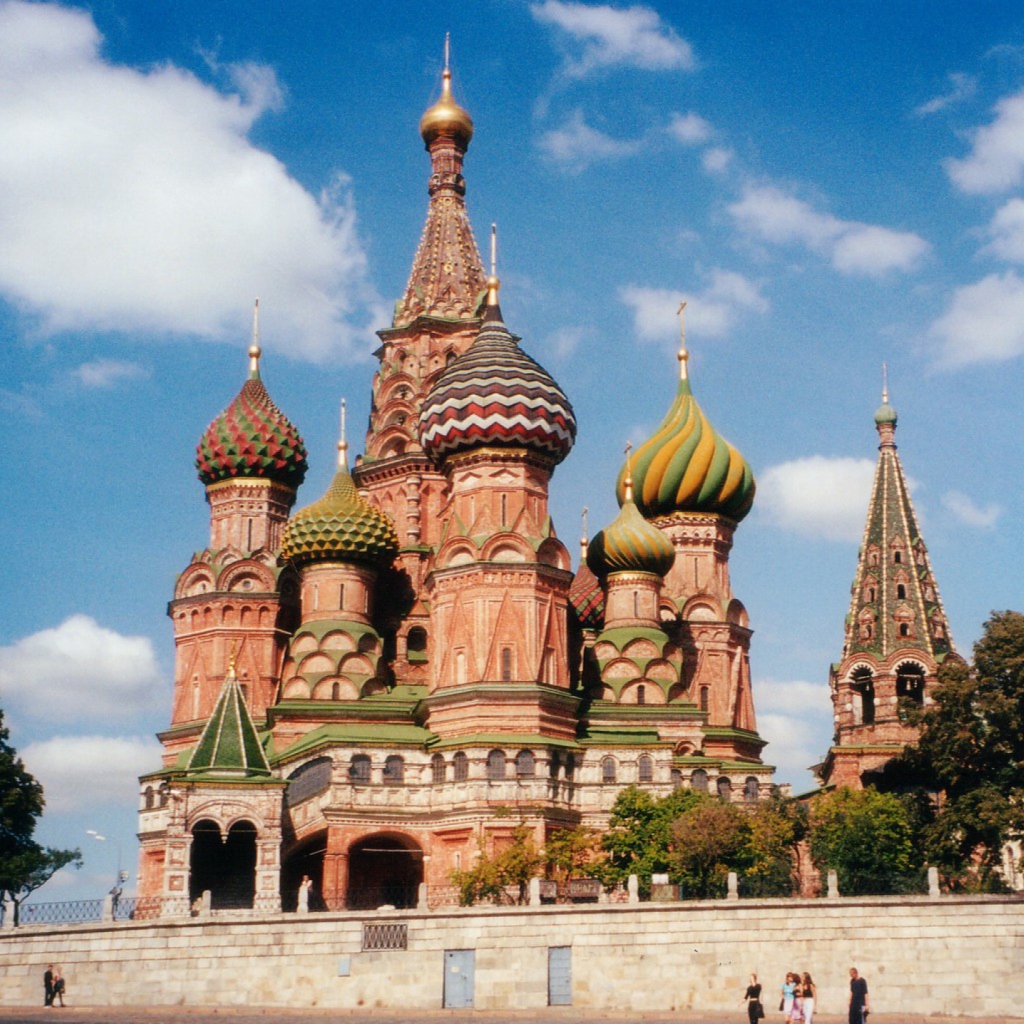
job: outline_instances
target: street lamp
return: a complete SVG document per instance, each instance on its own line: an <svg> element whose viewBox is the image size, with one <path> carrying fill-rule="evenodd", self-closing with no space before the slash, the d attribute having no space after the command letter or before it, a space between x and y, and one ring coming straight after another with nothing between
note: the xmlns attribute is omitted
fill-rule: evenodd
<svg viewBox="0 0 1024 1024"><path fill-rule="evenodd" d="M130 876L130 872L122 870L121 846L119 840L114 840L117 853L117 873L116 877L115 888L119 888ZM85 833L98 842L108 842L107 837L99 833L93 829L88 829Z"/></svg>

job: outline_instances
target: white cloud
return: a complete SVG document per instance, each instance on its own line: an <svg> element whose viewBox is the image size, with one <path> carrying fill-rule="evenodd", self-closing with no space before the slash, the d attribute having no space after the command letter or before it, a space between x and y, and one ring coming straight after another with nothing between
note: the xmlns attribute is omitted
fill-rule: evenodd
<svg viewBox="0 0 1024 1024"><path fill-rule="evenodd" d="M733 156L733 151L720 147L710 147L702 154L701 161L702 167L709 173L715 174L724 172L731 161Z"/></svg>
<svg viewBox="0 0 1024 1024"><path fill-rule="evenodd" d="M759 475L757 510L770 522L784 529L801 535L839 541L857 541L862 537L875 469L873 460L844 457L811 456L770 467Z"/></svg>
<svg viewBox="0 0 1024 1024"><path fill-rule="evenodd" d="M593 329L585 326L566 326L555 331L547 337L544 345L545 349L552 352L557 359L566 359L587 339L593 336Z"/></svg>
<svg viewBox="0 0 1024 1024"><path fill-rule="evenodd" d="M985 248L999 257L1010 261L1024 263L1024 199L1014 198L1006 202L994 215L988 227L991 243Z"/></svg>
<svg viewBox="0 0 1024 1024"><path fill-rule="evenodd" d="M998 101L995 108L995 117L992 123L972 131L972 152L964 159L948 159L944 164L948 175L955 185L963 191L972 194L990 194L1016 187L1024 180L1024 90Z"/></svg>
<svg viewBox="0 0 1024 1024"><path fill-rule="evenodd" d="M157 740L146 737L86 736L59 736L47 740L28 744L21 753L27 769L44 785L47 812L82 812L105 806L134 806L137 799L139 774L158 769L161 764L161 748Z"/></svg>
<svg viewBox="0 0 1024 1024"><path fill-rule="evenodd" d="M953 72L948 75L950 90L927 101L916 108L915 113L919 116L925 116L936 113L948 107L959 103L972 97L976 90L976 81L973 77L960 72Z"/></svg>
<svg viewBox="0 0 1024 1024"><path fill-rule="evenodd" d="M147 371L140 364L119 360L102 358L81 365L72 371L71 376L82 386L87 388L102 389L110 388L123 381L138 379L148 376Z"/></svg>
<svg viewBox="0 0 1024 1024"><path fill-rule="evenodd" d="M76 614L54 628L44 629L0 648L0 700L10 707L41 721L56 723L87 721L121 721L160 709L166 700L151 642L147 637L127 637L101 626L89 616Z"/></svg>
<svg viewBox="0 0 1024 1024"><path fill-rule="evenodd" d="M689 44L664 23L656 11L642 6L615 8L608 5L592 5L561 0L546 0L531 5L531 12L537 22L556 27L567 50L563 72L567 78L580 79L599 69L619 66L655 70L691 70L694 66L693 52Z"/></svg>
<svg viewBox="0 0 1024 1024"><path fill-rule="evenodd" d="M992 529L1002 514L1003 509L993 502L981 507L968 496L958 491L949 491L942 497L942 504L956 519L967 525L984 529Z"/></svg>
<svg viewBox="0 0 1024 1024"><path fill-rule="evenodd" d="M832 707L828 683L813 683L799 680L785 681L770 679L762 679L757 684L756 704L759 710L788 713L796 715Z"/></svg>
<svg viewBox="0 0 1024 1024"><path fill-rule="evenodd" d="M832 737L831 704L826 693L824 706L806 714L757 714L758 734L769 743L761 755L765 761L776 767L776 782L792 782L794 795L816 789L817 785L808 769L823 760L831 744ZM763 685L759 683L754 686L755 703L760 701Z"/></svg>
<svg viewBox="0 0 1024 1024"><path fill-rule="evenodd" d="M283 102L272 69L250 63L226 69L234 91L222 91L167 63L143 70L110 63L101 56L102 39L88 12L78 9L13 0L0 4L0 218L5 240L0 252L0 290L46 332L86 328L132 332L182 332L216 340L244 338L253 296L262 298L265 344L314 361L351 354L368 343L366 328L379 303L370 286L347 180L342 174L317 197L310 195L273 156L254 147L247 135L260 117Z"/></svg>
<svg viewBox="0 0 1024 1024"><path fill-rule="evenodd" d="M667 130L670 136L680 142L687 145L698 145L704 143L711 137L712 131L711 125L703 118L693 112L689 112L684 115L677 112L672 115Z"/></svg>
<svg viewBox="0 0 1024 1024"><path fill-rule="evenodd" d="M680 291L632 285L619 288L619 300L633 309L635 331L641 341L677 339L679 330L678 311L681 301L686 300L686 329L697 336L722 337L733 327L741 314L748 311L765 313L769 304L760 293L758 286L737 273L715 268L706 289L696 294L685 294Z"/></svg>
<svg viewBox="0 0 1024 1024"><path fill-rule="evenodd" d="M730 206L729 211L741 229L773 244L800 244L828 258L838 272L878 277L895 270L912 271L929 250L929 244L918 235L854 221L844 221L830 214L817 211L807 203L771 185L747 185L740 200Z"/></svg>
<svg viewBox="0 0 1024 1024"><path fill-rule="evenodd" d="M570 173L579 173L594 162L631 156L643 145L642 140L617 140L586 124L581 110L575 110L561 128L553 129L543 134L536 144L546 157Z"/></svg>
<svg viewBox="0 0 1024 1024"><path fill-rule="evenodd" d="M938 361L941 366L952 368L974 363L1004 361L1024 354L1024 280L1013 269L1000 274L992 274L973 284L961 287L955 291L946 312L931 325L929 333L940 345Z"/></svg>

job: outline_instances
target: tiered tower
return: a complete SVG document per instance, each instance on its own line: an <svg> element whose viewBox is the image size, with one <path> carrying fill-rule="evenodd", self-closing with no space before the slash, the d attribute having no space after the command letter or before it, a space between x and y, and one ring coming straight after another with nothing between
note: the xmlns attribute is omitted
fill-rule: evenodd
<svg viewBox="0 0 1024 1024"><path fill-rule="evenodd" d="M906 721L908 709L929 705L938 667L945 658L955 655L948 624L895 444L897 416L883 387L883 402L875 415L879 454L846 624L842 659L831 667L830 686L834 711L834 741L824 763L816 768L824 785L861 787L892 758L918 739L918 730Z"/></svg>

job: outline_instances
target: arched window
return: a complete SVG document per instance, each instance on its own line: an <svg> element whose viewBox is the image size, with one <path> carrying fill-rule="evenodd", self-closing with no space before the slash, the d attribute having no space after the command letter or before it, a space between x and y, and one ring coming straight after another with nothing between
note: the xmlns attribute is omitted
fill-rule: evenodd
<svg viewBox="0 0 1024 1024"><path fill-rule="evenodd" d="M456 782L465 782L468 778L469 768L468 757L464 752L460 751L453 756L453 777Z"/></svg>
<svg viewBox="0 0 1024 1024"><path fill-rule="evenodd" d="M331 687L331 701L338 701L340 698L340 686L339 682L334 682Z"/></svg>
<svg viewBox="0 0 1024 1024"><path fill-rule="evenodd" d="M756 777L751 776L746 779L744 787L744 801L752 803L757 802L759 795L759 783Z"/></svg>
<svg viewBox="0 0 1024 1024"><path fill-rule="evenodd" d="M162 783L159 788L159 806L162 808L167 806L169 799L169 788L167 783Z"/></svg>
<svg viewBox="0 0 1024 1024"><path fill-rule="evenodd" d="M512 681L512 649L504 646L501 650L501 681Z"/></svg>
<svg viewBox="0 0 1024 1024"><path fill-rule="evenodd" d="M488 780L502 780L506 778L506 756L503 750L495 749L488 753L486 769Z"/></svg>
<svg viewBox="0 0 1024 1024"><path fill-rule="evenodd" d="M870 669L863 667L854 670L852 681L854 724L860 724L869 725L874 723L875 715L875 707L873 677Z"/></svg>
<svg viewBox="0 0 1024 1024"><path fill-rule="evenodd" d="M682 787L683 778L681 770L677 768L671 768L671 781L673 790L678 789Z"/></svg>
<svg viewBox="0 0 1024 1024"><path fill-rule="evenodd" d="M402 785L404 781L404 759L398 755L391 755L386 758L383 773L383 780L386 785Z"/></svg>
<svg viewBox="0 0 1024 1024"><path fill-rule="evenodd" d="M906 599L906 585L901 583L897 585L897 599Z"/></svg>
<svg viewBox="0 0 1024 1024"><path fill-rule="evenodd" d="M561 764L561 757L559 751L555 750L550 752L549 763L549 777L552 779L557 779Z"/></svg>
<svg viewBox="0 0 1024 1024"><path fill-rule="evenodd" d="M439 753L434 755L431 760L432 782L435 784L443 784L446 780L446 762L444 756Z"/></svg>
<svg viewBox="0 0 1024 1024"><path fill-rule="evenodd" d="M708 776L705 770L698 768L693 771L691 775L691 787L695 792L708 793Z"/></svg>
<svg viewBox="0 0 1024 1024"><path fill-rule="evenodd" d="M646 702L646 696L644 683L637 686L637 691L636 696L638 705L644 705Z"/></svg>
<svg viewBox="0 0 1024 1024"><path fill-rule="evenodd" d="M642 783L649 783L653 781L653 760L647 755L642 755L638 760L638 781Z"/></svg>
<svg viewBox="0 0 1024 1024"><path fill-rule="evenodd" d="M731 780L725 776L720 776L717 781L717 793L720 798L727 800L731 800L732 787Z"/></svg>
<svg viewBox="0 0 1024 1024"><path fill-rule="evenodd" d="M709 712L709 687L703 685L700 689L700 710L703 712Z"/></svg>
<svg viewBox="0 0 1024 1024"><path fill-rule="evenodd" d="M575 755L571 752L567 752L565 759L565 778L570 781L573 777L575 765Z"/></svg>
<svg viewBox="0 0 1024 1024"><path fill-rule="evenodd" d="M410 654L415 653L422 653L426 651L427 647L427 631L422 627L416 626L409 630L407 638L407 650Z"/></svg>
<svg viewBox="0 0 1024 1024"><path fill-rule="evenodd" d="M371 779L371 760L369 756L362 754L352 755L349 768L349 778L354 783L369 783Z"/></svg>
<svg viewBox="0 0 1024 1024"><path fill-rule="evenodd" d="M533 778L535 774L535 758L533 752L527 749L523 749L516 756L516 774L518 778Z"/></svg>
<svg viewBox="0 0 1024 1024"><path fill-rule="evenodd" d="M893 556L893 560L895 564L902 564L902 552L899 550L895 550Z"/></svg>
<svg viewBox="0 0 1024 1024"><path fill-rule="evenodd" d="M456 653L456 684L462 686L467 682L466 659L465 653L461 650Z"/></svg>
<svg viewBox="0 0 1024 1024"><path fill-rule="evenodd" d="M615 760L611 757L606 757L602 762L602 784L615 784L617 777L617 766Z"/></svg>
<svg viewBox="0 0 1024 1024"><path fill-rule="evenodd" d="M910 701L919 706L924 704L924 671L920 666L912 663L904 663L897 668L896 683L896 693L898 701Z"/></svg>
<svg viewBox="0 0 1024 1024"><path fill-rule="evenodd" d="M152 786L147 786L144 792L144 807L148 810L154 808L154 791Z"/></svg>

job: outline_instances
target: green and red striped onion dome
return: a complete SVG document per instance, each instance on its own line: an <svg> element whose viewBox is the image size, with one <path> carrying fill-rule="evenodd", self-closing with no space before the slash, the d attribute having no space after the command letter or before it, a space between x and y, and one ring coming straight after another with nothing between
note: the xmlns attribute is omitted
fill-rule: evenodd
<svg viewBox="0 0 1024 1024"><path fill-rule="evenodd" d="M257 371L253 370L233 402L210 424L197 445L196 466L200 480L207 485L234 478L263 478L297 489L304 479L307 468L307 455L303 440L294 426L272 401Z"/></svg>
<svg viewBox="0 0 1024 1024"><path fill-rule="evenodd" d="M746 516L753 504L755 483L751 468L741 454L714 429L692 395L689 379L680 380L676 398L657 432L637 450L631 461L636 506L643 517L652 518L680 513L717 513L738 521ZM620 503L625 500L626 467L622 467L617 488Z"/></svg>
<svg viewBox="0 0 1024 1024"><path fill-rule="evenodd" d="M584 561L579 567L571 584L568 599L569 605L581 627L599 630L603 627L605 604L605 594L599 581Z"/></svg>
<svg viewBox="0 0 1024 1024"><path fill-rule="evenodd" d="M672 567L675 557L674 547L666 535L642 516L634 502L628 495L614 523L594 537L588 546L587 563L595 575L602 578L617 572L645 572L663 577Z"/></svg>
<svg viewBox="0 0 1024 1024"><path fill-rule="evenodd" d="M347 468L340 467L325 495L318 501L294 514L286 524L282 542L282 558L298 565L318 561L363 563L373 565L385 565L393 559L399 548L398 537L391 519L385 514L372 506L361 497Z"/></svg>
<svg viewBox="0 0 1024 1024"><path fill-rule="evenodd" d="M576 435L576 422L570 401L546 370L520 349L517 340L508 330L496 305L488 307L480 334L468 350L449 365L425 397L419 423L420 444L437 463L453 453L484 446L520 447L539 451L559 463L570 451Z"/></svg>

